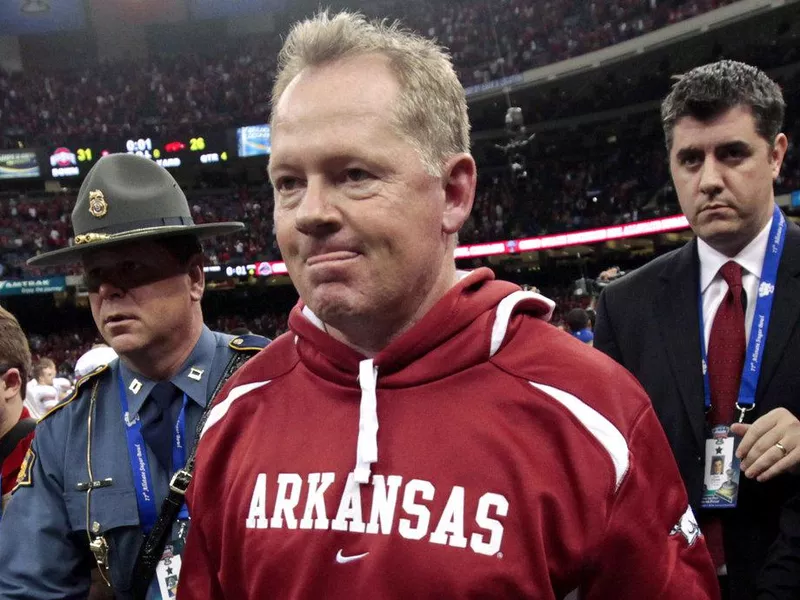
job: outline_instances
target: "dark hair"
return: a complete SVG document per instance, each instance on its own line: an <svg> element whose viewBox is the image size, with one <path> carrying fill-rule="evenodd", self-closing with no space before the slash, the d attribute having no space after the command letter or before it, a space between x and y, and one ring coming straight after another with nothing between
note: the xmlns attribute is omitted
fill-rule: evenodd
<svg viewBox="0 0 800 600"><path fill-rule="evenodd" d="M586 311L580 308L574 308L568 312L565 319L567 326L573 333L587 328L589 323L589 317Z"/></svg>
<svg viewBox="0 0 800 600"><path fill-rule="evenodd" d="M14 315L0 306L0 363L5 367L19 369L22 386L21 396L25 397L25 389L31 370L31 357L28 343L26 337Z"/></svg>
<svg viewBox="0 0 800 600"><path fill-rule="evenodd" d="M155 241L171 254L182 266L186 266L192 258L198 254L202 255L203 249L199 240L195 235L189 234L185 234L157 239Z"/></svg>
<svg viewBox="0 0 800 600"><path fill-rule="evenodd" d="M672 148L674 126L681 117L689 116L705 123L739 104L751 108L755 121L756 132L772 146L783 125L785 102L780 87L758 68L737 61L723 60L698 67L679 77L672 89L661 105L661 118L668 151Z"/></svg>

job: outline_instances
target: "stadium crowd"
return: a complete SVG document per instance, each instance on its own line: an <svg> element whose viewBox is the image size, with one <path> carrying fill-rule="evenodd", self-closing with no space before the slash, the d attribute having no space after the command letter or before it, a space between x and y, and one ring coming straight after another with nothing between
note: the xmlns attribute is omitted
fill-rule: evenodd
<svg viewBox="0 0 800 600"><path fill-rule="evenodd" d="M140 131L168 134L185 132L198 123L211 128L266 120L274 63L276 40L255 40L241 47L228 46L220 59L196 55L154 56L149 64L101 65L87 72L0 74L0 147L23 139L30 144L57 144L82 135L98 139L136 135ZM521 238L641 220L680 213L659 127L636 127L657 122L656 112L626 115L618 132L599 143L599 132L582 148L580 127L565 126L561 144L531 143L518 156L505 156L481 165L473 210L457 239L462 244ZM611 0L605 1L463 0L452 3L390 0L362 1L364 13L397 16L414 29L448 46L464 86L476 85L607 46L720 6L733 0ZM189 209L197 226L239 220L246 224L244 231L203 243L206 265L240 264L281 258L275 235L273 188L266 181L259 185L232 184L226 188L195 187L187 190ZM0 279L80 272L62 267L25 268L26 259L72 246L70 214L77 195L66 188L57 193L0 192ZM288 330L286 296L272 304L261 286L248 301L230 303L222 293L204 299L198 322L218 331L238 335L256 334L274 338ZM79 358L101 340L96 328L82 318L63 328L46 322L28 334L32 358L40 364L52 362L58 375L72 377ZM537 290L557 302L551 323L589 344L593 339L595 298L561 284ZM786 159L775 187L778 194L800 190L800 120L790 111L785 129L790 141ZM795 107L800 99L800 78L796 73L782 83L788 105ZM163 280L125 287L129 273L115 273L105 284L127 291ZM668 535L684 534L691 548L693 542L682 529L684 516ZM250 292L239 287L227 298L240 300ZM135 157L117 156L108 160L133 159L155 169L154 163ZM610 102L614 87L609 79L609 95L599 95L599 102ZM204 371L192 366L189 377L198 381ZM69 307L66 314L86 313L85 308ZM93 318L97 318L97 292L92 297ZM727 576L717 569L720 585L727 585ZM189 272L203 277L196 261ZM475 154L490 157L493 151L482 148ZM126 384L120 379L121 397L126 398ZM88 255L83 255L84 268L91 271ZM228 337L227 351L238 351ZM163 204L164 193L151 200Z"/></svg>
<svg viewBox="0 0 800 600"><path fill-rule="evenodd" d="M216 43L214 56L192 55L157 55L144 65L138 61L95 65L87 69L49 73L27 70L23 73L5 73L0 69L0 147L13 147L22 139L27 146L66 144L77 139L114 140L143 135L184 135L199 125L209 128L264 122L269 112L268 99L280 36L272 36ZM410 27L437 40L449 48L464 86L476 85L608 46L729 3L733 0L690 0L650 1L616 0L588 2L563 0L542 3L531 0L507 0L497 3L476 0L442 3L361 0L347 3L350 8L360 8L368 15L399 17Z"/></svg>
<svg viewBox="0 0 800 600"><path fill-rule="evenodd" d="M670 180L662 142L655 137L612 145L602 149L595 155L573 160L547 156L530 158L526 177L520 180L510 177L506 168L493 170L481 178L473 212L460 236L462 243L476 243L502 239L512 239L608 225L679 213L679 209ZM195 190L188 194L195 222L204 223L225 219L244 221L247 226L242 234L205 245L207 260L210 265L280 259L274 235L272 189L266 184L260 187L240 187L221 190ZM68 216L75 200L73 195L61 193L54 195L9 195L0 200L0 249L4 258L0 262L0 274L7 277L19 277L36 273L49 274L54 270L24 270L24 260L37 253L71 244ZM792 141L776 189L779 194L800 189L800 152ZM791 141L800 135L800 120L788 122L786 130Z"/></svg>

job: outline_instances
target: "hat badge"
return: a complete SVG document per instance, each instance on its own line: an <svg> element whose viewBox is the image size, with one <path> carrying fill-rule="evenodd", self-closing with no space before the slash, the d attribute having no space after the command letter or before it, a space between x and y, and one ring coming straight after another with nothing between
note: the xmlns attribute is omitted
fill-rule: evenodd
<svg viewBox="0 0 800 600"><path fill-rule="evenodd" d="M89 192L89 211L91 215L97 218L103 218L108 212L108 205L101 190L93 190Z"/></svg>

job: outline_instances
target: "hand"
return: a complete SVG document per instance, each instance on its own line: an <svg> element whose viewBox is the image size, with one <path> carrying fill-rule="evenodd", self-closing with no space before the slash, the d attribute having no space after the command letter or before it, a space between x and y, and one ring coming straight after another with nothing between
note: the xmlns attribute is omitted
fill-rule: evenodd
<svg viewBox="0 0 800 600"><path fill-rule="evenodd" d="M598 275L597 280L603 282L610 281L618 276L620 271L619 267L613 267L603 271Z"/></svg>
<svg viewBox="0 0 800 600"><path fill-rule="evenodd" d="M800 473L800 420L785 408L777 408L760 417L752 425L736 423L731 426L732 433L743 438L736 453L741 460L741 469L747 477L761 482L765 482L784 472ZM786 454L775 444L779 443L785 448Z"/></svg>

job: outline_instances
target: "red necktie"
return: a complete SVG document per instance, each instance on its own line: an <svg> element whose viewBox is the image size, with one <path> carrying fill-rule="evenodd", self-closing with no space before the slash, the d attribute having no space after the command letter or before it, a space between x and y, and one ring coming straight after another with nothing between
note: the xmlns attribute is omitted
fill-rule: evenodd
<svg viewBox="0 0 800 600"><path fill-rule="evenodd" d="M710 335L707 356L707 364L711 398L711 410L708 415L708 424L712 426L721 425L730 425L735 419L735 406L737 402L745 354L745 319L742 301L742 268L736 262L730 261L721 267L720 273L729 288L718 309L713 322Z"/></svg>
<svg viewBox="0 0 800 600"><path fill-rule="evenodd" d="M735 419L735 406L737 401L745 353L745 330L744 307L742 301L742 268L736 262L730 261L721 267L720 273L729 288L718 309L713 322L708 344L707 363L711 400L711 409L707 416L708 425L712 427L718 425L730 425ZM722 521L719 516L705 513L700 524L716 569L725 564Z"/></svg>

